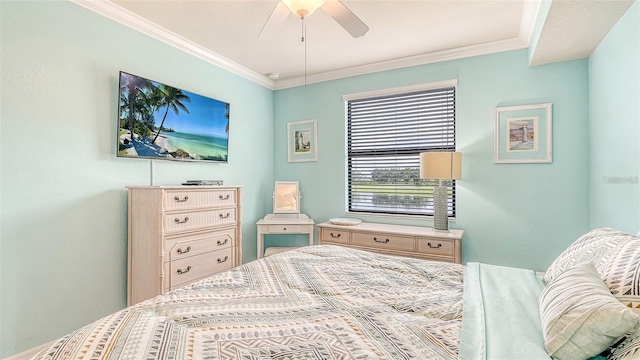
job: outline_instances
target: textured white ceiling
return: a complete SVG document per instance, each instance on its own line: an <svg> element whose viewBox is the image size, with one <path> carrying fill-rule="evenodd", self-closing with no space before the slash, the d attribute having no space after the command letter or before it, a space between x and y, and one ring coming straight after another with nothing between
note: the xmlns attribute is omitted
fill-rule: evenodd
<svg viewBox="0 0 640 360"><path fill-rule="evenodd" d="M321 9L305 19L306 41L301 43L303 22L292 13L281 26L259 35L270 14L277 4L277 0L248 1L244 0L72 0L79 4L206 58L215 58L217 62L240 67L243 72L272 88L281 88L387 69L528 47L540 4L539 0L429 0L415 1L393 0L342 0L344 4L370 27L369 33L359 38L354 38ZM554 0L540 38L533 62L543 63L586 57L634 0ZM273 83L266 75L273 72L280 73L280 79Z"/></svg>

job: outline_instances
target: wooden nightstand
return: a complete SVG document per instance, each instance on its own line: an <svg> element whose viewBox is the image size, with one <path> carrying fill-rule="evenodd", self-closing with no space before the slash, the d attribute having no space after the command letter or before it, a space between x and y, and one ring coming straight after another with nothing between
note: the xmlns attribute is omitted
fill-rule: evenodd
<svg viewBox="0 0 640 360"><path fill-rule="evenodd" d="M256 223L257 227L257 259L264 257L264 234L307 234L309 237L309 245L313 245L314 241L313 230L315 221L304 214L300 214L295 217L274 217L273 214L269 214Z"/></svg>
<svg viewBox="0 0 640 360"><path fill-rule="evenodd" d="M452 229L448 232L437 232L428 227L409 226L372 223L362 223L352 226L338 225L328 222L318 224L319 238L319 244L331 244L345 246L370 251L393 255L399 255L448 262L461 263L461 241L464 231Z"/></svg>

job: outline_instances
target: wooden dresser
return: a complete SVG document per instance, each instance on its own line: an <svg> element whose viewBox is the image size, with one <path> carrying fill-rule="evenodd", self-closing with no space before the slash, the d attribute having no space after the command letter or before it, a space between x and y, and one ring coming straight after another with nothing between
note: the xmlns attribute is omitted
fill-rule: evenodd
<svg viewBox="0 0 640 360"><path fill-rule="evenodd" d="M241 234L241 188L233 186L129 186L128 194L128 305L132 305L155 296L241 264L242 239Z"/></svg>
<svg viewBox="0 0 640 360"><path fill-rule="evenodd" d="M339 245L370 251L393 255L407 256L440 261L461 263L461 241L464 231L452 229L448 232L435 232L432 228L426 227L395 225L363 222L357 225L346 226L333 224L329 222L318 224L319 238L319 243Z"/></svg>

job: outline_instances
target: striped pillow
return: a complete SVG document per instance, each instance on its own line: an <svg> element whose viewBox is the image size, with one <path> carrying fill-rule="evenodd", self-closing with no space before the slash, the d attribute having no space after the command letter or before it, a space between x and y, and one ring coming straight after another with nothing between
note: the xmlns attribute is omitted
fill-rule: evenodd
<svg viewBox="0 0 640 360"><path fill-rule="evenodd" d="M636 238L623 232L608 228L595 229L583 235L575 241L555 259L545 273L544 278L545 284L551 281L558 275L576 265L591 261L598 266L601 262L602 257L610 253L618 244L626 242L631 238Z"/></svg>
<svg viewBox="0 0 640 360"><path fill-rule="evenodd" d="M640 359L640 328L638 328L633 334L625 339L622 343L615 347L607 358L609 360L634 360Z"/></svg>
<svg viewBox="0 0 640 360"><path fill-rule="evenodd" d="M627 241L617 243L614 247L596 260L595 265L602 278L612 294L630 308L632 308L640 314L640 238L630 235L626 236Z"/></svg>
<svg viewBox="0 0 640 360"><path fill-rule="evenodd" d="M616 245L614 249L601 258L597 266L598 270L612 294L626 306L640 314L640 238L636 237L632 237L627 241ZM622 343L615 347L608 359L615 360L625 360L640 359L640 328Z"/></svg>
<svg viewBox="0 0 640 360"><path fill-rule="evenodd" d="M599 354L610 346L618 339L635 330L640 322L640 317L628 309L612 296L592 262L588 262L569 269L554 278L543 290L539 299L539 308L547 353L556 360L562 360L585 359Z"/></svg>

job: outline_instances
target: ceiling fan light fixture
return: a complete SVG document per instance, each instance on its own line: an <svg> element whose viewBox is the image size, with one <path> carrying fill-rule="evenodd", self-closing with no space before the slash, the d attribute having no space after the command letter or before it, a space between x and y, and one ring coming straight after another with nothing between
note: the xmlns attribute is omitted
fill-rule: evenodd
<svg viewBox="0 0 640 360"><path fill-rule="evenodd" d="M293 13L302 18L303 18L312 14L327 1L325 0L281 0L291 11Z"/></svg>

